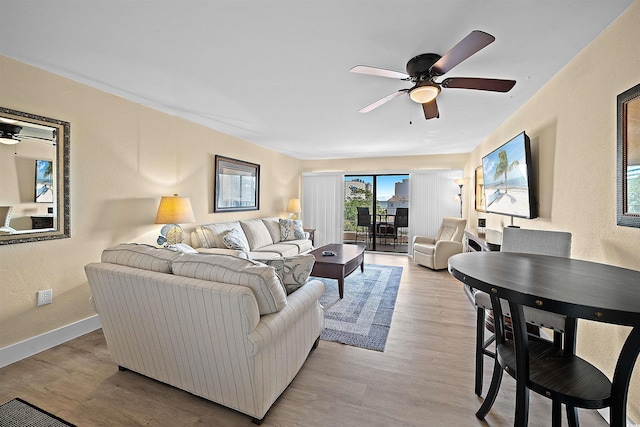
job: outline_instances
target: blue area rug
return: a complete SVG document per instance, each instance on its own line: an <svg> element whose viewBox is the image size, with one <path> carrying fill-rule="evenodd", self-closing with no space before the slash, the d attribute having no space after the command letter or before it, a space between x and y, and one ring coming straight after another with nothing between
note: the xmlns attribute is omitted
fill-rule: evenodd
<svg viewBox="0 0 640 427"><path fill-rule="evenodd" d="M358 269L345 279L344 288L344 298L340 300L338 294L338 280L317 278L325 283L327 289L319 301L325 309L325 328L321 335L322 340L339 342L345 344L380 351L384 351L392 318L403 267L365 264L364 273Z"/></svg>

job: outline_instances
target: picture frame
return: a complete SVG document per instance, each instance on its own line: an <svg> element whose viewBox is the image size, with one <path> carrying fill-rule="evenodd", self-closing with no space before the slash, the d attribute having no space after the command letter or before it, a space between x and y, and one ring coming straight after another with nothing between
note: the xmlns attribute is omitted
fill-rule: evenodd
<svg viewBox="0 0 640 427"><path fill-rule="evenodd" d="M259 206L260 182L260 165L227 157L215 155L214 196L214 212L228 212L258 210Z"/></svg>
<svg viewBox="0 0 640 427"><path fill-rule="evenodd" d="M640 228L640 84L639 84L618 95L617 100L617 225Z"/></svg>
<svg viewBox="0 0 640 427"><path fill-rule="evenodd" d="M53 162L50 160L35 160L35 184L34 201L37 203L54 203L54 197Z"/></svg>
<svg viewBox="0 0 640 427"><path fill-rule="evenodd" d="M484 190L484 184L483 169L481 165L475 169L475 210L479 212L486 212L486 206Z"/></svg>

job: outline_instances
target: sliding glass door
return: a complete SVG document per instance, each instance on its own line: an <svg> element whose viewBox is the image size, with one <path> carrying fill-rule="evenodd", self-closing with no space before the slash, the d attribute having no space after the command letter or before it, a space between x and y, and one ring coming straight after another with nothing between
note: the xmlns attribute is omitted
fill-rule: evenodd
<svg viewBox="0 0 640 427"><path fill-rule="evenodd" d="M390 252L407 253L408 245L409 187L409 174L405 175L350 175L344 177L344 228L343 237L344 243L364 244L367 250Z"/></svg>

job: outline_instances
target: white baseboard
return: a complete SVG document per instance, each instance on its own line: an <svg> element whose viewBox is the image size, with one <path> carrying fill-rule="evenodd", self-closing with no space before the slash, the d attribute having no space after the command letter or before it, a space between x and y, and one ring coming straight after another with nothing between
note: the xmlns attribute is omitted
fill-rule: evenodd
<svg viewBox="0 0 640 427"><path fill-rule="evenodd" d="M16 362L63 343L98 329L102 327L101 323L97 314L84 319L34 337L0 349L0 368Z"/></svg>

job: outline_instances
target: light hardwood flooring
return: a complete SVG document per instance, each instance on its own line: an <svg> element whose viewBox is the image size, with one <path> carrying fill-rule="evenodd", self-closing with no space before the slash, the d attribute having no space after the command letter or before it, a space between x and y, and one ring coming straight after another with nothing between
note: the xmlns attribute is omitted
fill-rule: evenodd
<svg viewBox="0 0 640 427"><path fill-rule="evenodd" d="M445 271L435 272L415 264L406 256L367 253L364 262L403 266L403 274L386 350L379 352L324 341L312 352L296 378L268 412L262 426L513 426L515 381L505 374L497 401L484 423L473 416L483 400L473 393L475 312L463 291L462 285ZM112 362L101 331L97 331L0 369L0 403L18 396L79 426L252 426L249 417L132 372L120 372ZM551 405L548 399L531 393L529 426L551 426ZM596 412L580 410L580 420L583 427L608 425ZM489 382L491 364L487 358L485 373L485 393Z"/></svg>

